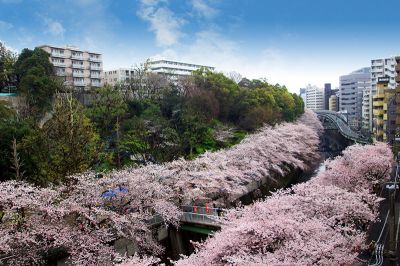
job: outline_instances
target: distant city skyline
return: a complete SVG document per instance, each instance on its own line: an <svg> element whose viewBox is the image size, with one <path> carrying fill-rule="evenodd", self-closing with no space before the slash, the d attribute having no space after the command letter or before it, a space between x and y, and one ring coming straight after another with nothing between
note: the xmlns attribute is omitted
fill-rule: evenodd
<svg viewBox="0 0 400 266"><path fill-rule="evenodd" d="M129 67L151 57L215 66L217 71L229 72L235 71L248 78L266 78L268 82L286 85L291 92L297 92L308 84L314 84L321 87L326 83L331 83L333 89L339 86L339 76L370 65L371 59L392 57L400 53L397 17L388 15L389 10L396 10L400 8L400 2L395 0L371 1L351 0L322 1L312 0L271 1L207 0L176 1L160 0L115 1L107 0L64 0L56 1L0 0L0 40L16 51L45 44L58 45L73 44L84 50L94 51L103 54L104 70Z"/></svg>

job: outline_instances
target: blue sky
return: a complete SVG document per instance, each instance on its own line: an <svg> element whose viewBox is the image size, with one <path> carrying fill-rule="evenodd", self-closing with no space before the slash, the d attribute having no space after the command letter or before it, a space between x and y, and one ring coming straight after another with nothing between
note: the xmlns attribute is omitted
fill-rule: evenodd
<svg viewBox="0 0 400 266"><path fill-rule="evenodd" d="M43 44L63 45L72 44L86 50L92 50L103 54L104 69L133 66L150 57L158 57L214 66L219 70L227 73L233 71L250 78L266 78L269 82L284 84L293 92L309 83L321 86L328 81L337 87L339 76L370 64L370 59L400 55L400 20L396 14L400 9L400 1L395 0L243 0L64 0L0 0L0 40L15 51Z"/></svg>

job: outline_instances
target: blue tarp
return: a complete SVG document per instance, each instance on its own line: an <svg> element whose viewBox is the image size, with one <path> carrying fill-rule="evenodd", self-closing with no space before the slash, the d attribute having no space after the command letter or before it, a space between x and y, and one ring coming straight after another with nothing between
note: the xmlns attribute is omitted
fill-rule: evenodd
<svg viewBox="0 0 400 266"><path fill-rule="evenodd" d="M117 196L118 193L124 193L128 192L128 189L124 187L118 187L114 189L109 189L101 194L101 197L106 199L110 199Z"/></svg>

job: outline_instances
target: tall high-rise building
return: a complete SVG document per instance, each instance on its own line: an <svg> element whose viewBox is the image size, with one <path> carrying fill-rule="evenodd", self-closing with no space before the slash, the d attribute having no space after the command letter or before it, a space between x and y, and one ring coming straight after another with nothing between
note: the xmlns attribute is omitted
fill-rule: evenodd
<svg viewBox="0 0 400 266"><path fill-rule="evenodd" d="M324 110L324 89L309 84L305 89L305 95L306 99L305 104L306 108L317 111L318 110Z"/></svg>
<svg viewBox="0 0 400 266"><path fill-rule="evenodd" d="M305 107L306 105L306 89L304 88L300 88L299 95L303 100L304 104Z"/></svg>
<svg viewBox="0 0 400 266"><path fill-rule="evenodd" d="M342 112L347 112L348 122L350 126L355 130L360 130L362 125L362 117L363 95L363 91L370 88L370 67L366 67L358 70L354 71L347 75L340 76L340 85L339 89L340 99L339 110Z"/></svg>
<svg viewBox="0 0 400 266"><path fill-rule="evenodd" d="M394 90L388 88L389 83L390 81L390 77L379 77L377 83L376 94L372 96L373 100L373 136L376 141L387 141L387 136L386 132L387 128L388 112L388 103L390 102L390 98L393 96Z"/></svg>
<svg viewBox="0 0 400 266"><path fill-rule="evenodd" d="M380 78L384 78L388 77L387 89L395 89L396 85L395 77L396 75L395 67L396 63L395 57L385 58L375 59L371 60L371 88L363 93L362 124L363 131L368 133L372 133L373 129L373 96L377 94L378 80Z"/></svg>
<svg viewBox="0 0 400 266"><path fill-rule="evenodd" d="M102 87L102 72L103 66L102 59L102 55L94 52L84 51L74 46L70 46L60 47L48 45L42 45L38 47L51 54L49 59L53 64L57 75L64 78L65 85L71 86L82 89L93 87Z"/></svg>
<svg viewBox="0 0 400 266"><path fill-rule="evenodd" d="M395 89L396 87L396 83L395 79L396 73L395 69L396 61L395 57L391 57L387 58L375 59L371 60L371 84L372 94L374 95L376 92L377 88L378 78L387 77L389 77L389 83L387 84L387 88L390 89Z"/></svg>
<svg viewBox="0 0 400 266"><path fill-rule="evenodd" d="M338 98L336 95L332 95L329 97L329 101L328 110L331 111L336 112L338 111L338 107L339 103Z"/></svg>
<svg viewBox="0 0 400 266"><path fill-rule="evenodd" d="M394 59L396 59L396 65L395 67L396 75L395 79L396 83L396 87L394 97L394 109L393 107L394 115L393 113L394 119L390 119L394 121L394 125L392 129L394 132L392 141L393 147L393 151L394 151L396 155L400 150L400 56L398 56Z"/></svg>
<svg viewBox="0 0 400 266"><path fill-rule="evenodd" d="M329 99L332 94L331 84L329 83L325 83L324 86L324 110L329 110Z"/></svg>
<svg viewBox="0 0 400 266"><path fill-rule="evenodd" d="M397 105L396 101L395 90L390 89L389 92L386 93L387 97L386 106L387 110L386 113L386 117L384 117L385 124L384 127L384 131L385 136L384 137L385 141L392 145L394 144L395 135L396 133L396 129L398 126L396 123L396 117L397 117L396 113Z"/></svg>
<svg viewBox="0 0 400 266"><path fill-rule="evenodd" d="M362 108L362 129L363 133L367 135L371 134L373 129L372 126L372 90L373 89L369 88L363 91Z"/></svg>

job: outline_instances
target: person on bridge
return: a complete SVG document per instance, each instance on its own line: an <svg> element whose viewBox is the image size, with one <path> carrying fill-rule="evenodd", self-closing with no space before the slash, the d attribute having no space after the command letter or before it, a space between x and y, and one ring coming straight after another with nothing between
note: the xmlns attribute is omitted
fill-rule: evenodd
<svg viewBox="0 0 400 266"><path fill-rule="evenodd" d="M222 208L218 207L217 210L217 214L218 216L222 216L222 212L223 212Z"/></svg>

